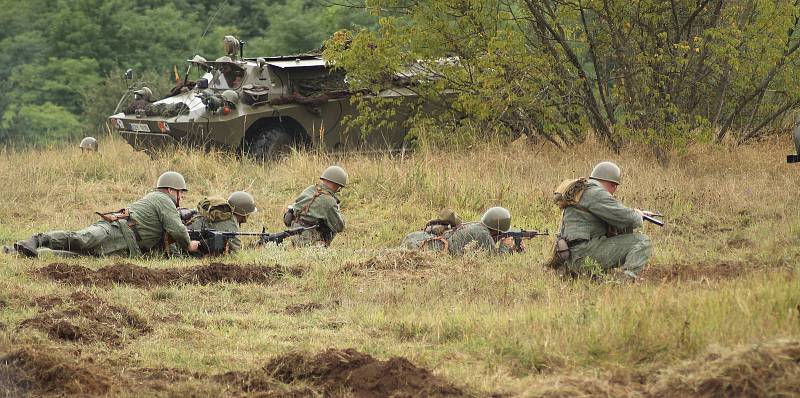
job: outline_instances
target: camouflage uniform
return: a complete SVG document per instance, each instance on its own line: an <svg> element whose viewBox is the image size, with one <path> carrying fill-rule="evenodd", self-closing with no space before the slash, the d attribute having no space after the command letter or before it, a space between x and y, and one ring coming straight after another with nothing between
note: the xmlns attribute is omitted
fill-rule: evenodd
<svg viewBox="0 0 800 398"><path fill-rule="evenodd" d="M156 247L163 242L163 238L166 232L184 251L189 247L190 239L177 210L175 201L168 194L158 191L154 191L128 206L132 226L125 220L111 222L100 221L82 230L71 232L58 230L36 235L40 247L97 256L116 255L138 256L144 253L164 248Z"/></svg>
<svg viewBox="0 0 800 398"><path fill-rule="evenodd" d="M507 254L512 252L504 245L497 245L488 228L480 222L470 222L461 224L452 229L447 231L439 238L432 234L422 231L416 231L406 236L401 244L404 247L410 249L422 249L438 251L444 251L446 245L449 254L453 256L460 256L469 250L478 251L486 251L490 254L494 255L499 254Z"/></svg>
<svg viewBox="0 0 800 398"><path fill-rule="evenodd" d="M290 238L294 246L329 245L335 234L344 230L345 222L339 208L339 200L336 196L334 191L322 184L308 186L295 200L291 207L294 213L294 217L290 228L313 226L319 224L320 228L305 231L301 234Z"/></svg>
<svg viewBox="0 0 800 398"><path fill-rule="evenodd" d="M633 233L634 229L642 225L642 217L634 210L623 205L595 180L590 180L577 206L566 207L563 216L561 237L565 238L570 244L570 258L567 264L571 272L579 272L586 258L590 258L597 262L605 270L621 266L626 273L634 276L640 272L652 253L652 245L650 240L645 234Z"/></svg>

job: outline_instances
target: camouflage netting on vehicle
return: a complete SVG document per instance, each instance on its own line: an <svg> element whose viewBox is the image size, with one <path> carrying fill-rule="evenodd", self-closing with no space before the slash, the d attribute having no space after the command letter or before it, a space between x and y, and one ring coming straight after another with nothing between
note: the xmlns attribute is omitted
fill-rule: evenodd
<svg viewBox="0 0 800 398"><path fill-rule="evenodd" d="M295 82L297 92L301 95L306 97L310 97L324 94L328 94L340 92L348 92L348 85L345 83L344 74L340 72L335 72L328 75L299 80Z"/></svg>
<svg viewBox="0 0 800 398"><path fill-rule="evenodd" d="M134 100L124 111L125 114L135 114L143 112L144 116L149 116L172 117L189 112L188 106L182 102L170 104L158 103L160 104L153 104L143 100Z"/></svg>

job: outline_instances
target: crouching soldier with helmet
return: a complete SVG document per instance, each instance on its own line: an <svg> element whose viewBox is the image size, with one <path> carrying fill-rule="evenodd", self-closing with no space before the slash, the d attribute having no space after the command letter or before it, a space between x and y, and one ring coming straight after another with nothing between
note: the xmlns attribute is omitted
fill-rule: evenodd
<svg viewBox="0 0 800 398"><path fill-rule="evenodd" d="M562 263L573 275L582 272L587 259L595 261L605 272L620 266L626 278L635 279L646 263L652 252L651 240L644 234L634 233L634 229L642 227L643 215L651 216L652 213L624 206L613 195L621 181L621 172L618 166L610 162L602 162L595 166L589 178L563 182L556 192L556 201L563 210L562 223L556 248L556 261Z"/></svg>
<svg viewBox="0 0 800 398"><path fill-rule="evenodd" d="M445 252L453 256L459 256L469 251L485 251L492 255L501 254L509 254L515 251L522 251L524 246L515 250L513 237L501 238L501 234L510 230L511 226L511 213L503 207L492 207L485 212L479 222L460 223L454 227L444 230L442 234L437 236L434 230L427 231L419 231L409 234L404 240L401 246L412 249L431 250Z"/></svg>
<svg viewBox="0 0 800 398"><path fill-rule="evenodd" d="M73 232L57 230L35 235L28 239L14 243L15 252L28 257L38 257L38 249L43 248L86 255L101 256L111 255L136 256L146 253L166 250L165 236L169 236L182 249L191 252L198 251L199 242L191 240L178 212L177 207L184 193L188 190L182 174L170 171L162 174L158 179L155 190L149 193L139 200L130 204L128 208L108 213L98 213L103 219L82 230Z"/></svg>
<svg viewBox="0 0 800 398"><path fill-rule="evenodd" d="M308 186L294 201L288 208L284 216L285 225L292 228L317 226L317 228L307 230L300 234L290 238L293 245L301 247L315 245L328 247L335 235L344 230L345 222L339 207L340 200L336 197L336 193L342 188L346 186L348 181L348 176L345 170L338 166L330 166L320 175L320 184Z"/></svg>
<svg viewBox="0 0 800 398"><path fill-rule="evenodd" d="M191 217L186 221L188 229L193 231L212 230L222 232L239 232L239 228L242 224L246 223L249 216L257 211L256 205L253 196L246 192L240 191L231 193L227 200L220 198L205 198L198 203L198 208L194 211L190 211ZM225 252L234 252L240 250L242 246L241 241L238 236L232 236L226 240L226 248Z"/></svg>

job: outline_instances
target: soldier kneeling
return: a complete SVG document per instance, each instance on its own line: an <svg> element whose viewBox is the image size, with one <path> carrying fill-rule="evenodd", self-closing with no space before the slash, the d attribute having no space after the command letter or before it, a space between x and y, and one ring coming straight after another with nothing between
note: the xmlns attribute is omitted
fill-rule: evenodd
<svg viewBox="0 0 800 398"><path fill-rule="evenodd" d="M284 216L285 225L292 228L319 226L314 229L310 229L290 238L294 246L308 246L315 245L328 247L335 235L344 230L345 222L339 207L340 200L335 196L339 190L347 185L348 176L345 170L338 166L330 166L320 176L321 183L307 187L294 201L288 208Z"/></svg>

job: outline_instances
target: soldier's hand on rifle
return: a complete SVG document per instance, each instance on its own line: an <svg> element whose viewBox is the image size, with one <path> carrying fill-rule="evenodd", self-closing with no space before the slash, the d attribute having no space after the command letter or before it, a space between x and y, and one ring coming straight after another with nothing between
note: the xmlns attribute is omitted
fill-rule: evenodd
<svg viewBox="0 0 800 398"><path fill-rule="evenodd" d="M200 242L199 241L191 240L188 249L189 252L195 252L199 251L200 246Z"/></svg>
<svg viewBox="0 0 800 398"><path fill-rule="evenodd" d="M509 236L509 237L502 238L500 241L500 245L504 246L513 251L514 249L514 238Z"/></svg>
<svg viewBox="0 0 800 398"><path fill-rule="evenodd" d="M639 217L649 216L651 217L655 214L649 211L638 209L634 209L635 212L641 216Z"/></svg>

